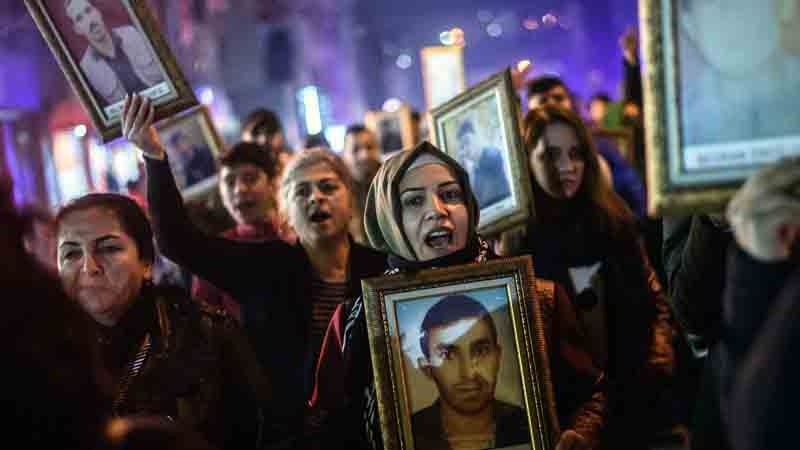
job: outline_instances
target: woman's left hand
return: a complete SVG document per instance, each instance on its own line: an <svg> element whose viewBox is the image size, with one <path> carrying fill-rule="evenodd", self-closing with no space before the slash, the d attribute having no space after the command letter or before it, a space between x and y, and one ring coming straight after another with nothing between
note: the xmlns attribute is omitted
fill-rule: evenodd
<svg viewBox="0 0 800 450"><path fill-rule="evenodd" d="M562 434L556 446L555 450L590 450L590 445L588 440L574 430L565 430Z"/></svg>

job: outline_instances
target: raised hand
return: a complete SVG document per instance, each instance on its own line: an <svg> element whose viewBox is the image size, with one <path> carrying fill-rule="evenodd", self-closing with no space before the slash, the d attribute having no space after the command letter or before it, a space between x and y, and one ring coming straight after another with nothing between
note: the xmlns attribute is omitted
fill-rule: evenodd
<svg viewBox="0 0 800 450"><path fill-rule="evenodd" d="M126 96L122 114L122 133L128 140L139 148L146 156L157 159L163 159L165 155L165 150L159 139L158 134L154 127L152 126L154 118L154 108L149 98L135 94Z"/></svg>
<svg viewBox="0 0 800 450"><path fill-rule="evenodd" d="M629 27L621 37L620 40L620 45L625 59L631 64L636 64L638 57L639 41L637 32L633 27Z"/></svg>

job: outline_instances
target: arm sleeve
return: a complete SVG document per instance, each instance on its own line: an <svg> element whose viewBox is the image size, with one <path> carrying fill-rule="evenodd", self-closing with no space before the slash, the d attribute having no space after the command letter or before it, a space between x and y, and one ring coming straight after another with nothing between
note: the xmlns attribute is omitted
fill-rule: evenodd
<svg viewBox="0 0 800 450"><path fill-rule="evenodd" d="M292 264L272 264L267 270L265 261L291 262L293 247L281 241L259 242L241 242L206 235L190 221L166 158L162 161L145 157L147 173L147 195L155 234L160 251L170 259L232 295L240 301L246 301L253 290L268 287L272 281L288 276Z"/></svg>
<svg viewBox="0 0 800 450"><path fill-rule="evenodd" d="M639 107L643 107L643 92L642 83L641 68L639 64L632 64L623 57L624 75L624 97L626 101L630 100L636 103Z"/></svg>
<svg viewBox="0 0 800 450"><path fill-rule="evenodd" d="M679 218L664 218L664 235L662 251L672 309L678 323L686 334L690 344L703 342L704 346L716 340L718 336L722 307L722 298L725 281L725 266L726 252L732 240L731 234L718 228L698 215Z"/></svg>

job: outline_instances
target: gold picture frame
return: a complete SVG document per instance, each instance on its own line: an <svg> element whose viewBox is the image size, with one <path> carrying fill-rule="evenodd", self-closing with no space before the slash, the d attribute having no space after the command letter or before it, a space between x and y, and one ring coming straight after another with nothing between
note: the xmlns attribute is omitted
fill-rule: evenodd
<svg viewBox="0 0 800 450"><path fill-rule="evenodd" d="M439 338L450 334L447 327L464 321L465 308L479 303L485 312L470 325L461 344L458 339L449 341L455 349L473 338L480 343L481 332L478 324L488 317L498 347L483 353L487 359L493 357L496 388L491 393L491 400L518 408L516 427L496 417L496 429L516 431L496 435L494 448L516 448L550 449L559 435L559 429L540 310L533 293L534 275L530 256L525 256L448 268L424 271L412 274L398 274L362 280L366 317L384 446L386 450L424 450L435 437L426 431L440 427L431 414L440 402L438 374L431 372L433 366L425 366L422 346L436 347L450 338ZM437 320L433 329L444 330L441 334L421 328ZM452 370L454 366L446 367L444 362L436 370ZM489 401L489 391L483 391L484 399L475 401ZM422 357L417 368L414 364L414 355Z"/></svg>
<svg viewBox="0 0 800 450"><path fill-rule="evenodd" d="M522 143L519 121L519 106L512 83L510 68L497 73L430 112L430 130L437 146L462 164L470 175L470 183L475 194L481 211L478 232L491 237L526 222L534 215L534 209L530 173L527 154Z"/></svg>
<svg viewBox="0 0 800 450"><path fill-rule="evenodd" d="M413 124L411 108L407 104L402 104L396 110L391 112L385 111L369 111L365 113L364 122L365 126L373 132L377 138L383 154L387 154L415 146Z"/></svg>
<svg viewBox="0 0 800 450"><path fill-rule="evenodd" d="M155 127L171 161L171 165L176 181L185 201L195 201L206 197L215 191L218 185L217 160L224 149L224 143L211 118L208 108L204 105L200 105L178 115L157 123Z"/></svg>
<svg viewBox="0 0 800 450"><path fill-rule="evenodd" d="M756 170L783 157L800 154L800 119L796 113L796 100L791 114L780 112L792 107L800 82L797 72L782 83L770 83L769 95L760 95L757 103L753 85L764 85L764 81L750 82L748 77L737 75L740 66L758 67L761 75L775 69L780 71L792 51L785 40L776 39L776 52L786 55L760 63L753 63L763 55L757 50L752 58L740 58L739 62L725 59L730 53L731 40L742 30L724 31L737 26L702 8L715 6L708 2L685 2L677 0L641 0L639 4L641 36L644 60L644 107L646 135L646 167L648 182L648 212L654 216L721 211L739 186ZM751 14L768 14L773 9L753 2L751 10L738 12L743 18ZM787 32L778 25L788 22L783 18L764 16L765 20L775 20L776 37L784 38ZM746 97L751 100L738 107L732 105L736 97ZM723 86L727 86L728 94L719 94ZM796 23L800 23L800 12L795 12ZM769 0L777 4L786 0Z"/></svg>
<svg viewBox="0 0 800 450"><path fill-rule="evenodd" d="M121 123L122 99L129 86L135 87L137 92L154 100L156 121L169 117L198 104L197 100L159 29L156 20L150 12L145 0L115 0L102 2L79 0L81 7L87 5L85 11L77 12L68 9L64 0L25 0L25 4L65 76L87 112L102 141L106 143L121 136ZM105 29L104 37L97 38L92 29ZM104 52L110 52L115 56L107 58ZM89 34L96 40L94 44L90 43ZM94 4L102 4L103 12Z"/></svg>
<svg viewBox="0 0 800 450"><path fill-rule="evenodd" d="M450 46L434 46L421 49L421 64L424 92L427 109L431 110L466 90L466 81L462 46L454 45Z"/></svg>

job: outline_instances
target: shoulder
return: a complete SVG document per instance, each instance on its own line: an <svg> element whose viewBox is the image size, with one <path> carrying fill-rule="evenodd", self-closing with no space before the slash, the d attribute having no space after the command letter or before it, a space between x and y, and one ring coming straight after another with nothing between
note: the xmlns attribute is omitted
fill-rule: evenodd
<svg viewBox="0 0 800 450"><path fill-rule="evenodd" d="M527 415L524 409L518 406L499 400L495 400L495 413L497 421L510 420L508 421L521 420L526 420Z"/></svg>
<svg viewBox="0 0 800 450"><path fill-rule="evenodd" d="M230 329L238 327L237 320L223 308L214 306L202 301L194 301L190 297L184 290L174 287L158 287L156 293L159 300L165 305L169 315L175 318L192 320L197 319L201 325L209 328L218 329Z"/></svg>
<svg viewBox="0 0 800 450"><path fill-rule="evenodd" d="M351 253L351 260L359 266L363 267L368 272L375 275L379 275L385 271L387 267L387 255L375 249L353 242Z"/></svg>
<svg viewBox="0 0 800 450"><path fill-rule="evenodd" d="M141 33L135 27L128 25L124 25L113 29L113 33L120 37L121 39L126 40L132 39L141 40L142 38Z"/></svg>

